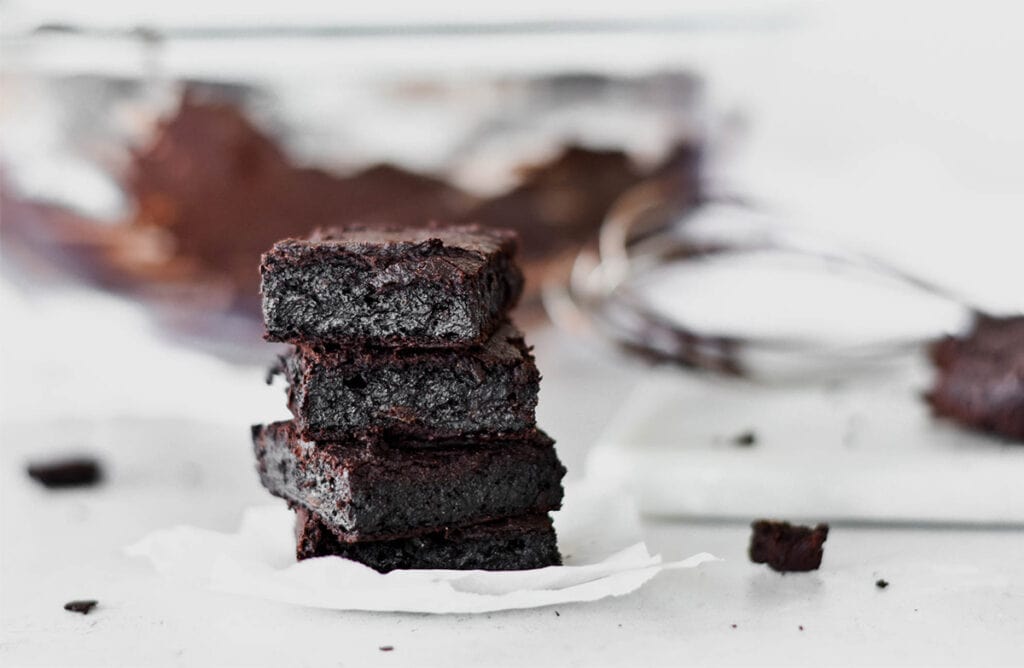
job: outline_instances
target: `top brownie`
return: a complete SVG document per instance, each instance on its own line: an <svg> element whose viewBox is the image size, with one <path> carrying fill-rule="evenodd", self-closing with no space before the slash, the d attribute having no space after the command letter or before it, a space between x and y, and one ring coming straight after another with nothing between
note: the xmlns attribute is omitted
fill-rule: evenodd
<svg viewBox="0 0 1024 668"><path fill-rule="evenodd" d="M261 259L263 309L267 339L277 341L319 341L332 343L454 348L483 343L494 332L522 292L523 276L513 260L518 244L514 232L473 226L390 228L351 226L318 231L306 239L287 239L276 243Z"/></svg>

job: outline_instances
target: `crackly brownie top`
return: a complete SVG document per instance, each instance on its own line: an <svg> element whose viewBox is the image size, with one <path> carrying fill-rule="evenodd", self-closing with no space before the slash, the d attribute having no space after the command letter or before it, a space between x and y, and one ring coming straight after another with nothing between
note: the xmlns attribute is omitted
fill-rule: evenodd
<svg viewBox="0 0 1024 668"><path fill-rule="evenodd" d="M449 364L453 356L485 365L514 363L524 359L532 361L531 348L525 344L523 333L510 323L506 322L482 345L468 352L435 349L387 347L381 348L340 346L323 342L301 342L296 344L292 354L298 355L304 363L330 367L342 364L350 364L362 367L391 367L436 360L442 364Z"/></svg>
<svg viewBox="0 0 1024 668"><path fill-rule="evenodd" d="M513 231L472 225L412 227L403 227L350 224L343 226L317 229L306 239L285 239L274 244L273 252L285 254L299 261L310 256L318 260L321 254L341 255L362 257L368 261L388 264L406 259L419 259L427 257L442 257L481 265L494 255L514 256L518 246L518 237Z"/></svg>

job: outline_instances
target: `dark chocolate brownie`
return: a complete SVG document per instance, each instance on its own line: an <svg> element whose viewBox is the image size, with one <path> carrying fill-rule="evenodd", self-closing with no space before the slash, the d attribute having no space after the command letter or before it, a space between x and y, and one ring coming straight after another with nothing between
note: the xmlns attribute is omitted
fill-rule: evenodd
<svg viewBox="0 0 1024 668"><path fill-rule="evenodd" d="M315 232L309 239L285 239L263 255L261 268L264 317L268 340L297 342L307 340L345 344L434 347L461 347L485 342L519 298L523 286L522 274L513 261L518 240L512 231L482 229L478 226L385 228L352 225Z"/></svg>
<svg viewBox="0 0 1024 668"><path fill-rule="evenodd" d="M501 443L499 447L476 447L473 443L410 451L373 447L358 441L313 443L300 438L291 421L253 426L253 439L261 481L270 492L289 501L292 505L310 508L346 542L411 536L446 527L457 527L508 517L559 509L563 493L561 483L565 471L555 452L551 439L537 430L531 438Z"/></svg>
<svg viewBox="0 0 1024 668"><path fill-rule="evenodd" d="M302 437L313 440L327 440L377 432L387 441L426 442L473 436L483 438L529 431L534 427L540 376L520 331L507 323L482 346L467 350L389 349L352 349L300 344L281 361L288 383L289 406Z"/></svg>
<svg viewBox="0 0 1024 668"><path fill-rule="evenodd" d="M1019 441L1024 441L1024 316L1001 318L979 315L971 332L963 338L948 337L935 344L930 351L938 372L935 384L927 398L935 414L951 418L968 427L997 434Z"/></svg>
<svg viewBox="0 0 1024 668"><path fill-rule="evenodd" d="M396 569L525 570L561 564L555 532L549 517L543 514L528 515L478 524L458 529L449 529L404 539L350 543L340 541L318 516L303 508L297 508L296 538L298 560L324 556L338 556L361 562L383 573Z"/></svg>
<svg viewBox="0 0 1024 668"><path fill-rule="evenodd" d="M756 563L766 563L774 570L781 572L817 570L820 566L823 555L823 544L827 538L829 528L827 524L820 524L813 528L775 521L759 520L751 524L753 531L749 548L749 558Z"/></svg>

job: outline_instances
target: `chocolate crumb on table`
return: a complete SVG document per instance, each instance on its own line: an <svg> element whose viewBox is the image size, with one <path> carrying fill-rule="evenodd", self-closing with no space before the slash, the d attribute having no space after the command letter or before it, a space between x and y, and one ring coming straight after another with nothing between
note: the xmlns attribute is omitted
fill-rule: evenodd
<svg viewBox="0 0 1024 668"><path fill-rule="evenodd" d="M99 483L102 478L102 472L99 462L93 458L84 456L49 460L45 461L30 462L27 467L27 474L33 479L47 488L65 488L91 486Z"/></svg>
<svg viewBox="0 0 1024 668"><path fill-rule="evenodd" d="M951 419L969 428L1000 435L1024 443L1024 316L998 317L978 315L970 333L962 337L946 337L933 345L930 352L937 374L934 386L925 398L931 406L933 414Z"/></svg>
<svg viewBox="0 0 1024 668"><path fill-rule="evenodd" d="M889 582L883 579L878 579L875 584L877 588L881 589L885 589L889 586Z"/></svg>
<svg viewBox="0 0 1024 668"><path fill-rule="evenodd" d="M394 650L394 647L389 645L384 645L386 646L381 646L380 645L379 650L383 652L390 652Z"/></svg>
<svg viewBox="0 0 1024 668"><path fill-rule="evenodd" d="M98 603L96 600L77 600L68 602L64 606L65 610L79 613L84 615L89 613Z"/></svg>
<svg viewBox="0 0 1024 668"><path fill-rule="evenodd" d="M827 539L829 528L827 524L819 524L815 527L793 525L787 522L760 520L751 524L753 531L749 548L749 558L756 563L765 563L778 572L799 572L817 570L820 566L823 554L823 544Z"/></svg>
<svg viewBox="0 0 1024 668"><path fill-rule="evenodd" d="M751 446L757 444L757 436L755 432L751 430L749 430L739 434L733 438L733 444L740 446Z"/></svg>

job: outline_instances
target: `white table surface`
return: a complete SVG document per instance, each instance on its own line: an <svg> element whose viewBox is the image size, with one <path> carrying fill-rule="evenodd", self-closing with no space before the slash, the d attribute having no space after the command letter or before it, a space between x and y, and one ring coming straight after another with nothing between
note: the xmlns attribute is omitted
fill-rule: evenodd
<svg viewBox="0 0 1024 668"><path fill-rule="evenodd" d="M225 531L236 527L243 507L269 499L257 483L244 437L246 424L129 417L29 423L6 419L1 430L0 661L3 665L443 665L449 667L489 665L716 665L1019 664L1024 619L1024 530L833 526L821 571L781 576L746 559L749 530L745 523L644 521L644 532L653 549L674 558L706 550L724 559L695 570L663 573L636 594L592 603L476 616L329 612L182 588L159 579L145 563L122 556L121 548L153 529L183 522ZM533 335L544 376L540 420L559 440L559 448L572 473L579 474L586 449L643 369L567 343L550 329ZM111 474L105 486L89 490L49 493L28 480L22 469L27 458L74 445L102 454ZM62 610L65 601L95 597L100 603L87 617ZM875 588L879 577L892 583L886 590Z"/></svg>

